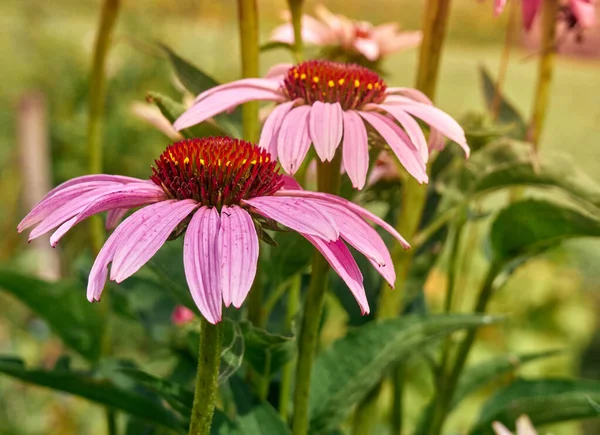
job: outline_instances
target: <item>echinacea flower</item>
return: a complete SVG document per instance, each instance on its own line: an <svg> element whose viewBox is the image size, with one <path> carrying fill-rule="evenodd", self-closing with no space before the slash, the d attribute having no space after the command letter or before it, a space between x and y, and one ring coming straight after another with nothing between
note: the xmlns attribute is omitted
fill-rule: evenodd
<svg viewBox="0 0 600 435"><path fill-rule="evenodd" d="M354 186L359 189L364 186L369 165L367 124L380 135L409 173L421 183L428 181L426 166L429 155L428 142L416 118L422 120L431 127L430 143L436 148L440 147L440 134L458 143L468 155L469 150L463 129L452 117L434 106L425 95L414 89L388 87L384 80L373 71L358 65L312 60L296 65L276 65L265 78L248 78L221 85L201 93L190 108L173 124L177 131L196 124L248 101L261 100L278 103L265 122L259 142L260 147L269 151L273 157L277 157L286 172L293 174L298 170L312 143L321 161L332 161L341 142L343 166Z"/></svg>
<svg viewBox="0 0 600 435"><path fill-rule="evenodd" d="M173 324L179 326L184 325L190 322L194 319L194 315L193 311L182 305L177 305L173 310L171 316L171 320Z"/></svg>
<svg viewBox="0 0 600 435"><path fill-rule="evenodd" d="M516 431L514 435L538 435L535 429L528 416L522 415L517 419L516 424ZM498 435L513 435L513 433L502 424L498 422L494 422L492 425L494 432Z"/></svg>
<svg viewBox="0 0 600 435"><path fill-rule="evenodd" d="M360 54L370 61L375 61L388 54L417 46L421 43L422 35L420 31L400 31L398 23L390 23L374 26L370 22L352 20L342 15L334 14L322 5L318 5L315 9L317 19L307 15L302 16L302 38L304 42L318 46L336 46L347 52ZM293 28L290 15L287 10L283 17L288 23L282 25L273 30L270 40L291 44L295 42Z"/></svg>
<svg viewBox="0 0 600 435"><path fill-rule="evenodd" d="M565 0L561 7L562 13L566 15L565 18L571 28L578 26L583 29L589 28L594 26L596 21L596 14L594 0ZM534 20L542 5L542 0L521 0L522 4L522 10L523 24L526 30L530 30L533 24ZM494 11L496 15L501 14L508 0L495 0L494 5Z"/></svg>
<svg viewBox="0 0 600 435"><path fill-rule="evenodd" d="M84 176L65 182L47 194L21 222L18 227L19 232L31 227L30 240L55 229L49 241L54 246L69 229L90 216L107 210L111 226L129 209L143 206L120 223L105 243L94 262L88 281L87 296L90 301L98 301L110 272L110 279L120 283L140 269L168 239L175 238L185 232L183 256L184 269L191 294L202 315L211 323L220 322L222 315L222 304L240 307L249 291L255 276L259 249L259 241L255 225L278 223L300 233L318 249L349 287L364 313L369 312L361 273L346 243L363 253L390 285L395 283L395 271L388 251L381 237L364 219L377 223L393 235L406 249L410 246L389 224L370 212L342 198L332 195L301 190L291 178L281 174L277 164L266 151L251 143L226 137L184 140L170 145L156 161L150 180L103 174Z"/></svg>

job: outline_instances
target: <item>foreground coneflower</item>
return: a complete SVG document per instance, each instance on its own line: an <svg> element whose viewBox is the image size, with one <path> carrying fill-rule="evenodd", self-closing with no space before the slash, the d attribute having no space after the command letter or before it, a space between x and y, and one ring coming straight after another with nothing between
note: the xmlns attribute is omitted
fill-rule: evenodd
<svg viewBox="0 0 600 435"><path fill-rule="evenodd" d="M265 122L258 145L278 158L285 171L293 175L298 170L312 143L321 161L331 161L341 142L343 165L354 187L361 189L365 183L369 162L367 129L365 124L369 125L379 134L409 173L421 183L428 181L426 166L429 154L428 142L416 119L420 119L432 127L432 137L445 136L459 144L468 155L469 150L463 130L453 118L436 107L419 91L407 88L391 88L374 72L358 65L314 60L295 65L278 65L264 78L242 79L207 90L198 96L193 105L173 125L179 130L199 123L248 101L258 100L271 101L278 103Z"/></svg>
<svg viewBox="0 0 600 435"><path fill-rule="evenodd" d="M566 22L570 28L574 28L578 27L582 29L586 29L594 26L596 22L596 14L594 0L563 0L560 9L561 15L558 17ZM543 0L521 0L522 6L522 11L523 25L526 30L530 30L533 24L535 18L543 4ZM494 0L494 11L496 15L500 14L504 10L507 0Z"/></svg>
<svg viewBox="0 0 600 435"><path fill-rule="evenodd" d="M129 209L145 205L120 223L101 249L90 272L87 293L89 301L99 300L110 270L110 279L120 283L141 268L169 238L174 238L185 232L183 259L186 277L192 296L201 313L211 323L220 322L222 314L222 303L240 308L255 278L259 245L256 222L277 222L303 235L318 249L349 287L364 313L369 312L361 273L345 242L364 254L391 286L395 281L395 274L390 255L381 237L363 218L373 221L388 231L407 249L409 245L392 227L370 212L342 198L327 194L300 190L290 177L282 175L269 153L250 143L226 137L186 140L170 145L156 161L150 181L111 175L93 175L76 178L60 185L45 196L17 227L19 232L31 227L30 240L55 229L49 241L53 246L75 225L90 216L108 210L112 225Z"/></svg>
<svg viewBox="0 0 600 435"><path fill-rule="evenodd" d="M376 26L368 22L353 20L342 15L334 14L322 5L315 6L316 19L306 14L302 18L302 38L304 42L317 46L323 46L331 48L338 48L342 52L346 52L350 55L360 54L370 61L376 61L389 54L418 46L423 36L420 31L401 31L397 23L388 23ZM284 18L288 23L282 25L273 30L270 39L274 41L294 44L294 33L289 12L285 11Z"/></svg>

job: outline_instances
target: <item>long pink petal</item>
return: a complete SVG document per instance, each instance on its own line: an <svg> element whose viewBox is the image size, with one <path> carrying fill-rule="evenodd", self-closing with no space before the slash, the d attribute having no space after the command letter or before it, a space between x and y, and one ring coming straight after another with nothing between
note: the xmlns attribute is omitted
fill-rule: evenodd
<svg viewBox="0 0 600 435"><path fill-rule="evenodd" d="M116 249L111 270L110 278L119 283L126 279L140 269L160 248L175 229L198 205L195 200L180 200L160 208L155 207L153 216L143 216L147 218L129 233L129 237ZM165 200L158 204L165 204Z"/></svg>
<svg viewBox="0 0 600 435"><path fill-rule="evenodd" d="M269 115L264 124L258 145L262 148L268 151L273 159L277 159L277 140L283 121L285 117L293 107L296 101L290 101L277 105Z"/></svg>
<svg viewBox="0 0 600 435"><path fill-rule="evenodd" d="M357 113L353 111L343 111L344 132L342 149L343 165L352 183L353 187L360 189L364 187L368 170L369 159L368 140L367 131L363 121Z"/></svg>
<svg viewBox="0 0 600 435"><path fill-rule="evenodd" d="M172 126L179 131L186 128L200 123L218 114L226 111L246 102L258 100L271 101L284 101L285 97L278 91L269 90L253 87L241 87L231 88L215 92L207 97L196 103L179 117Z"/></svg>
<svg viewBox="0 0 600 435"><path fill-rule="evenodd" d="M374 39L361 38L357 38L354 42L354 48L366 58L371 61L374 61L378 59L380 55L380 51L378 43Z"/></svg>
<svg viewBox="0 0 600 435"><path fill-rule="evenodd" d="M287 73L294 65L295 64L287 63L279 63L281 64L277 64L270 68L265 76L265 78L279 78Z"/></svg>
<svg viewBox="0 0 600 435"><path fill-rule="evenodd" d="M422 41L422 32L418 31L407 32L403 32L390 38L381 40L378 41L381 55L382 56L416 47L420 45Z"/></svg>
<svg viewBox="0 0 600 435"><path fill-rule="evenodd" d="M536 15L541 5L541 0L522 0L522 11L523 23L526 30L530 30L533 24Z"/></svg>
<svg viewBox="0 0 600 435"><path fill-rule="evenodd" d="M325 193L300 190L280 190L273 195L276 197L299 197L321 199L332 203L341 205L347 208L363 218L368 219L380 226L391 234L395 238L396 238L405 249L409 249L410 247L409 243L390 225L378 216L352 202L337 196Z"/></svg>
<svg viewBox="0 0 600 435"><path fill-rule="evenodd" d="M221 258L220 264L223 301L227 307L232 303L236 308L240 308L252 286L256 273L259 251L259 241L253 221L250 215L239 206L223 206L221 213L221 225L219 235Z"/></svg>
<svg viewBox="0 0 600 435"><path fill-rule="evenodd" d="M304 237L315 246L328 262L332 268L348 286L358 303L361 309L363 315L369 314L370 310L363 283L363 277L352 255L342 240L331 241L327 242L318 238L303 234Z"/></svg>
<svg viewBox="0 0 600 435"><path fill-rule="evenodd" d="M428 181L425 164L421 158L419 152L411 142L402 136L404 132L395 129L389 125L384 116L374 112L359 112L360 115L382 136L401 163L406 169L418 182L423 183Z"/></svg>
<svg viewBox="0 0 600 435"><path fill-rule="evenodd" d="M421 157L425 163L429 158L429 150L426 138L421 128L414 118L408 114L400 107L391 105L387 105L382 108L395 118L405 130L411 141L420 153Z"/></svg>
<svg viewBox="0 0 600 435"><path fill-rule="evenodd" d="M337 226L327 214L322 213L312 205L312 203L301 198L279 197L271 196L269 197L259 197L246 200L244 202L256 209L258 213L266 217L277 221L295 231L315 236L327 240L335 240L339 238L339 231Z"/></svg>
<svg viewBox="0 0 600 435"><path fill-rule="evenodd" d="M413 100L417 102L423 103L429 105L433 105L433 102L429 98L429 97L422 92L416 89L404 87L389 87L386 89L386 93L388 96L392 96L396 95L405 97Z"/></svg>
<svg viewBox="0 0 600 435"><path fill-rule="evenodd" d="M105 223L105 227L108 232L116 228L125 216L129 210L128 208L117 208L119 209L108 210Z"/></svg>
<svg viewBox="0 0 600 435"><path fill-rule="evenodd" d="M192 296L201 313L210 323L215 324L221 321L222 315L222 295L220 263L221 265L221 257L219 240L220 220L219 214L216 208L201 207L194 215L187 228L184 243L184 266L187 282Z"/></svg>
<svg viewBox="0 0 600 435"><path fill-rule="evenodd" d="M594 3L590 0L570 0L569 5L579 25L584 29L594 27L596 23L596 7Z"/></svg>
<svg viewBox="0 0 600 435"><path fill-rule="evenodd" d="M154 188L146 185L141 185L132 183L122 188L121 190L103 195L90 202L84 209L71 219L60 226L58 230L50 237L50 244L54 247L59 241L72 227L91 216L101 212L113 209L128 209L161 201L167 199L164 191L155 185Z"/></svg>
<svg viewBox="0 0 600 435"><path fill-rule="evenodd" d="M122 222L110 236L101 249L93 264L88 280L87 293L87 297L90 302L99 301L108 276L108 266L111 262L117 249L128 240L132 231L152 216L158 211L163 210L176 202L176 200L169 200L151 205L137 211Z"/></svg>
<svg viewBox="0 0 600 435"><path fill-rule="evenodd" d="M317 153L322 161L331 161L335 155L336 150L342 138L343 129L342 110L341 105L337 102L332 104L315 101L311 107L309 119L309 129L310 137Z"/></svg>
<svg viewBox="0 0 600 435"><path fill-rule="evenodd" d="M123 184L134 182L148 182L148 180L144 180L136 178L124 176L117 175L103 174L92 174L74 178L62 183L50 191L45 196L42 200L48 198L53 195L57 192L71 186L89 182L110 183L125 183Z"/></svg>
<svg viewBox="0 0 600 435"><path fill-rule="evenodd" d="M193 103L194 105L199 102L204 100L208 97L220 92L229 91L240 89L250 89L268 91L276 92L281 88L281 79L272 77L273 78L246 78L223 84L217 86L209 89L201 93L195 98Z"/></svg>
<svg viewBox="0 0 600 435"><path fill-rule="evenodd" d="M310 146L311 141L309 134L308 119L310 114L311 106L304 105L292 109L287 115L283 121L277 139L277 147L279 160L281 165L286 172L293 174L297 171L306 155Z"/></svg>

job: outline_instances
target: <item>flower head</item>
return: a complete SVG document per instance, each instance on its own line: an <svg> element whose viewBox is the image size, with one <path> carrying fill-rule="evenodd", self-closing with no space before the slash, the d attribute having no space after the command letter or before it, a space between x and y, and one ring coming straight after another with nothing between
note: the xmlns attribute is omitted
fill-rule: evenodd
<svg viewBox="0 0 600 435"><path fill-rule="evenodd" d="M339 47L342 52L346 52L352 56L356 54L363 56L369 61L377 61L382 57L397 51L412 48L420 44L422 38L421 31L401 31L396 23L391 23L375 26L368 22L352 20L342 15L333 14L322 5L318 5L315 9L317 18L306 15L302 16L302 37L305 42L319 46ZM295 42L293 28L290 22L290 16L287 11L283 17L289 22L276 28L271 35L271 40L292 44Z"/></svg>
<svg viewBox="0 0 600 435"><path fill-rule="evenodd" d="M369 165L367 125L385 141L407 171L420 182L427 182L426 166L431 148L440 148L443 144L442 135L458 143L468 155L469 150L463 130L453 118L434 106L425 95L414 89L388 87L385 81L373 71L359 65L314 60L295 65L277 65L263 78L243 79L219 86L204 92L197 97L194 104L173 125L179 130L204 121L217 114L252 100L272 101L278 103L265 122L259 142L260 147L269 151L273 157L277 157L286 172L293 174L298 170L312 143L321 161L331 161L341 143L344 168L355 187L360 189L364 186ZM417 119L429 124L432 129L428 143Z"/></svg>
<svg viewBox="0 0 600 435"><path fill-rule="evenodd" d="M561 11L559 18L566 22L569 28L573 28L578 27L582 29L586 29L594 26L596 21L596 14L593 0L562 0ZM521 0L522 4L522 9L523 25L526 30L530 30L537 15L542 5L542 0ZM494 11L497 16L504 10L507 0L494 0Z"/></svg>
<svg viewBox="0 0 600 435"><path fill-rule="evenodd" d="M349 287L364 313L370 312L360 271L346 244L364 254L382 276L393 286L395 274L390 255L381 237L364 219L369 219L386 229L407 249L408 243L387 223L361 207L334 195L300 190L298 185L290 178L281 174L276 164L265 150L247 142L226 137L184 140L169 146L156 161L150 180L102 174L79 177L66 182L49 192L18 225L19 232L31 227L30 240L55 229L49 241L54 246L67 231L89 216L107 211L107 224L116 227L95 259L88 281L87 296L90 301L99 301L107 277L119 283L134 274L153 256L166 241L184 234L183 264L191 294L202 315L211 323L220 322L222 315L222 304L240 307L249 291L256 273L259 245L256 225L277 222L301 234L319 250ZM144 206L119 223L128 209Z"/></svg>

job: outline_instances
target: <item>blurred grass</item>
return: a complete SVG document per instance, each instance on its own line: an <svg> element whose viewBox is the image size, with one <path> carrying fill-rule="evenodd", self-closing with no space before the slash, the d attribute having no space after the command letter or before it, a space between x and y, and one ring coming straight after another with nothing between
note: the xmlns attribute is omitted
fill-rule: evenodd
<svg viewBox="0 0 600 435"><path fill-rule="evenodd" d="M6 235L0 242L0 261L24 270L32 270L25 237L15 235L16 222L25 213L18 201L18 192L26 186L15 165L15 109L19 96L30 89L41 90L48 98L54 184L84 173L86 162L85 137L88 75L99 0L60 0L45 3L33 0L5 0L0 3L0 23L4 36L0 40L0 55L3 60L0 84L0 227ZM238 78L239 65L235 1L228 0L218 2L150 0L142 2L126 2L116 30L115 45L109 56L105 172L147 177L150 164L169 140L130 114L130 103L143 100L148 89L179 97L167 64L152 48L153 41L163 41L209 73L225 81ZM485 330L476 358L490 357L500 351L529 351L550 347L564 347L572 351L564 356L529 366L524 373L539 375L576 373L577 358L596 329L598 280L596 243L576 242L524 267L497 297L492 311L511 313L511 322L505 327ZM443 57L438 105L458 118L473 109L484 109L476 69L484 62L493 73L497 68L506 17L493 20L490 0L481 3L474 1L454 2L448 48ZM599 79L600 61L559 58L548 121L542 140L542 152L561 150L569 152L590 175L600 182L600 104L600 87L592 85ZM52 427L54 433L104 433L100 409L80 400L24 385L0 376L0 434L44 434ZM25 308L1 293L0 302L4 308L0 318L0 353L17 353L34 363L49 363L62 347ZM410 0L348 1L324 1L333 11L378 23L397 19L407 29L419 28L422 3ZM536 63L525 51L515 50L504 90L528 118ZM392 56L384 65L394 86L412 86L417 55L414 51ZM482 254L465 258L459 276L464 295L462 306L466 308L485 264ZM415 367L413 382L408 388L415 398L409 406L409 419L416 419L416 412L431 386L423 367ZM272 28L279 24L278 12L285 7L285 0L260 1L261 31L264 41ZM65 258L75 258L86 245L86 234L82 229L66 237L61 247ZM450 421L453 429L464 429L487 391L469 403ZM444 273L436 272L428 284L428 296L434 305L440 300L444 286ZM262 56L262 71L277 61L291 61L285 52L275 51ZM135 348L125 335L117 352L122 356L135 356ZM574 425L554 429L555 434L573 434ZM316 2L310 1L306 10L311 13ZM126 323L119 327L136 330L134 325Z"/></svg>

